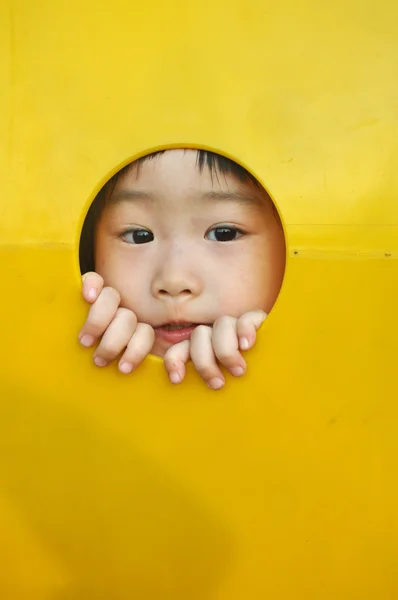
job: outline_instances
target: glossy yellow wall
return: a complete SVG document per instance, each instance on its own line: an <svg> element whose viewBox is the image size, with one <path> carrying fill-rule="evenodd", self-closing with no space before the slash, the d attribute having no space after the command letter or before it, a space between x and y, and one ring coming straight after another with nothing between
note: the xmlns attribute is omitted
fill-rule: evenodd
<svg viewBox="0 0 398 600"><path fill-rule="evenodd" d="M318 2L314 0L103 1L3 0L0 6L0 262L1 266L0 423L0 596L2 600L366 600L398 599L398 318L398 3L386 0ZM120 376L115 366L103 371L93 367L91 352L80 348L76 337L87 310L80 296L77 241L86 210L102 183L121 165L138 155L164 145L207 147L231 156L250 168L275 199L285 224L288 248L286 277L278 303L261 330L259 342L248 358L249 372L241 381L229 379L223 392L210 392L193 371L180 388L169 385L161 360L150 357L134 376Z"/></svg>

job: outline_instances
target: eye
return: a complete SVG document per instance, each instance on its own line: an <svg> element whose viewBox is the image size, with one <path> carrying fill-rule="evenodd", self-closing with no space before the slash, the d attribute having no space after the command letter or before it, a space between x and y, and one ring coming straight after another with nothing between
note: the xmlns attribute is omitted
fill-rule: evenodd
<svg viewBox="0 0 398 600"><path fill-rule="evenodd" d="M144 229L131 229L122 233L120 237L125 241L130 244L143 244L148 243L154 240L154 236L152 232L148 230Z"/></svg>
<svg viewBox="0 0 398 600"><path fill-rule="evenodd" d="M244 233L240 230L234 227L228 226L220 226L212 229L207 232L205 236L209 241L225 242L232 241L241 237Z"/></svg>

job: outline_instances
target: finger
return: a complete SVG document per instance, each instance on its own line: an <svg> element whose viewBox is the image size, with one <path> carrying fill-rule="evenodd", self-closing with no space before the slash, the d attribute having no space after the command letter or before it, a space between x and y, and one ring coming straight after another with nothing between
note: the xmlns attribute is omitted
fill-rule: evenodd
<svg viewBox="0 0 398 600"><path fill-rule="evenodd" d="M250 311L241 316L238 320L237 325L237 333L239 341L239 346L241 350L247 350L253 346L256 340L256 333L268 315L263 310L257 310L255 311Z"/></svg>
<svg viewBox="0 0 398 600"><path fill-rule="evenodd" d="M127 348L119 362L119 370L125 374L131 373L145 358L151 351L155 340L155 333L153 329L150 325L143 323L138 323L134 333L127 344Z"/></svg>
<svg viewBox="0 0 398 600"><path fill-rule="evenodd" d="M179 383L184 379L186 368L185 366L189 359L190 355L190 340L185 340L170 347L166 352L164 356L164 364L169 376L171 382L175 384Z"/></svg>
<svg viewBox="0 0 398 600"><path fill-rule="evenodd" d="M242 376L246 370L246 363L239 351L239 347L237 331L237 319L229 316L225 316L216 320L213 327L212 342L215 354L219 362L228 369L231 374L237 377Z"/></svg>
<svg viewBox="0 0 398 600"><path fill-rule="evenodd" d="M120 302L120 294L114 289L106 286L100 293L99 297L91 307L87 318L78 336L81 344L87 347L92 346L95 342L106 330L115 316Z"/></svg>
<svg viewBox="0 0 398 600"><path fill-rule="evenodd" d="M225 382L224 376L217 364L212 343L212 328L207 326L202 325L197 327L191 335L190 346L190 355L196 369L210 388L215 389L219 389L223 387Z"/></svg>
<svg viewBox="0 0 398 600"><path fill-rule="evenodd" d="M103 288L104 284L103 278L95 272L88 272L82 276L82 294L84 299L91 304L97 299L99 295Z"/></svg>
<svg viewBox="0 0 398 600"><path fill-rule="evenodd" d="M107 328L94 354L94 363L100 367L105 366L114 359L125 349L136 329L137 321L135 314L130 310L123 308L118 308L116 312L115 316Z"/></svg>

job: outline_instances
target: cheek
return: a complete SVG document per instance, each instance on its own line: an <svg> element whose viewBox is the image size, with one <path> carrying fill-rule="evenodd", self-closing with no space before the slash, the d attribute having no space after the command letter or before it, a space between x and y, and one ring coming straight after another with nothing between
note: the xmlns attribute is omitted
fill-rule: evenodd
<svg viewBox="0 0 398 600"><path fill-rule="evenodd" d="M113 287L118 290L122 297L131 295L132 288L138 286L142 275L141 262L133 259L132 253L124 252L117 246L110 242L104 243L96 249L95 258L95 264L96 272L103 277L105 285Z"/></svg>
<svg viewBox="0 0 398 600"><path fill-rule="evenodd" d="M241 247L237 252L220 261L214 261L207 273L213 275L208 281L212 295L218 306L216 310L222 314L226 314L237 317L247 311L262 308L263 300L262 296L266 285L266 274L264 274L263 261L261 256L254 256L250 249Z"/></svg>
<svg viewBox="0 0 398 600"><path fill-rule="evenodd" d="M95 268L96 272L104 278L106 285L110 285L107 280L109 275L113 273L115 268L117 268L117 260L115 260L114 252L112 250L111 244L105 240L99 238L95 250Z"/></svg>
<svg viewBox="0 0 398 600"><path fill-rule="evenodd" d="M285 244L283 236L278 233L275 237L267 242L255 243L239 254L236 258L234 265L228 265L230 275L229 279L236 283L231 291L230 283L228 292L232 294L231 303L243 311L261 309L268 313L274 304L279 294L283 279L285 267Z"/></svg>
<svg viewBox="0 0 398 600"><path fill-rule="evenodd" d="M262 289L259 290L262 301L262 308L265 312L269 313L277 299L282 285L285 270L286 254L285 240L282 231L277 231L275 235L270 241L269 245L264 250L262 254L258 269L258 276L262 283Z"/></svg>

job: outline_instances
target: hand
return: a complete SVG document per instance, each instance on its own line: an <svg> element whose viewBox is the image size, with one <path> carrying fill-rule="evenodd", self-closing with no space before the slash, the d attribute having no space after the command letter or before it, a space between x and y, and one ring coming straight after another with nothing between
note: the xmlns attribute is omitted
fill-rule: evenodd
<svg viewBox="0 0 398 600"><path fill-rule="evenodd" d="M224 316L217 319L212 327L202 325L195 329L190 339L176 344L168 349L164 357L164 362L172 383L180 383L185 375L185 366L190 357L196 369L210 388L219 389L225 385L225 379L218 365L217 360L235 377L241 377L246 372L246 363L240 352L242 350L248 350L255 344L257 331L267 316L262 310L246 312L239 318Z"/></svg>
<svg viewBox="0 0 398 600"><path fill-rule="evenodd" d="M136 315L130 310L120 306L121 299L119 293L113 288L104 286L104 282L101 276L94 272L90 272L83 275L82 293L84 298L91 306L88 316L78 336L81 344L86 347L91 347L102 337L101 341L94 353L94 363L101 368L112 361L123 351L123 354L119 361L119 370L124 373L130 373L139 365L150 352L153 346L155 336L153 328L149 325L144 323L137 323Z"/></svg>

